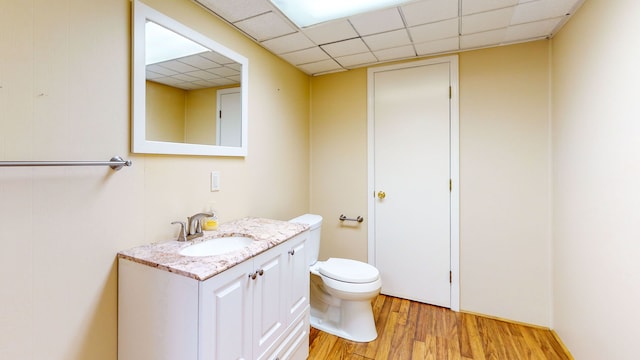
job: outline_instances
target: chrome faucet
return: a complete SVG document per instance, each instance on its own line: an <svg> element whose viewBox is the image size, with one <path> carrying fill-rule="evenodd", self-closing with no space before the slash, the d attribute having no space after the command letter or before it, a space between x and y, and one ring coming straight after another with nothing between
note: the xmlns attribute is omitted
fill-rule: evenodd
<svg viewBox="0 0 640 360"><path fill-rule="evenodd" d="M187 240L190 240L199 237L203 236L202 225L200 219L207 217L211 217L214 215L211 213L198 213L188 218L187 227Z"/></svg>

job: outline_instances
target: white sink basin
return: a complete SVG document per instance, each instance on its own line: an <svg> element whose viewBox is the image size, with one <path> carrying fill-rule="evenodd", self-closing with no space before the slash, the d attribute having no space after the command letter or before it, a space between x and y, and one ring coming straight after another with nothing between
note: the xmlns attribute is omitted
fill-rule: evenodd
<svg viewBox="0 0 640 360"><path fill-rule="evenodd" d="M183 249L179 252L181 255L198 257L199 256L210 256L226 254L236 251L248 246L254 241L252 238L239 236L235 236L233 237L225 237L217 238L206 241L189 246Z"/></svg>

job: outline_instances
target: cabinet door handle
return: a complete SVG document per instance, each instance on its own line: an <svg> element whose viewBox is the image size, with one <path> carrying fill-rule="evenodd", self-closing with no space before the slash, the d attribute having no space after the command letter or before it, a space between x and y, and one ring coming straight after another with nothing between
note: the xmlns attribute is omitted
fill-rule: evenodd
<svg viewBox="0 0 640 360"><path fill-rule="evenodd" d="M262 269L260 269L256 272L261 276L263 276L264 272L264 270Z"/></svg>
<svg viewBox="0 0 640 360"><path fill-rule="evenodd" d="M293 256L295 253L295 249L292 249L288 251L289 254Z"/></svg>
<svg viewBox="0 0 640 360"><path fill-rule="evenodd" d="M257 276L257 272L253 272L248 275L250 279L251 278L253 280L255 280Z"/></svg>

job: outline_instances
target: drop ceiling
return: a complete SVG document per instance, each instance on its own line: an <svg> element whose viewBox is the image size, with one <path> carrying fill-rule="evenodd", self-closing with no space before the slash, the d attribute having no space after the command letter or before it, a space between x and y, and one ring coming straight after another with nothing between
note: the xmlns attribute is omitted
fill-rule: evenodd
<svg viewBox="0 0 640 360"><path fill-rule="evenodd" d="M273 53L310 75L316 75L340 71L397 60L416 58L549 38L556 34L569 18L585 0L426 0L412 1L402 5L339 19L300 29L267 0L194 0Z"/></svg>

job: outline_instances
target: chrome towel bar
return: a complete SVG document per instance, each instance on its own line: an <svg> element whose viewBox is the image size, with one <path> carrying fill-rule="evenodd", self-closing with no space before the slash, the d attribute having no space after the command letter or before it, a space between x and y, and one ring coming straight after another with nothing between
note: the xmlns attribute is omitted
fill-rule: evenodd
<svg viewBox="0 0 640 360"><path fill-rule="evenodd" d="M355 221L359 223L362 223L363 221L364 220L362 216L358 216L358 217L354 219L352 218L348 218L344 215L342 213L339 218L340 221Z"/></svg>
<svg viewBox="0 0 640 360"><path fill-rule="evenodd" d="M17 167L40 166L110 166L114 170L118 171L124 166L130 167L133 163L129 160L124 160L118 156L114 156L108 161L0 161L0 167Z"/></svg>

